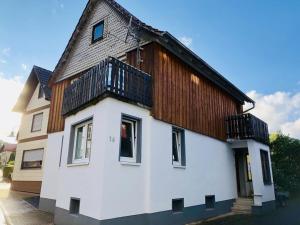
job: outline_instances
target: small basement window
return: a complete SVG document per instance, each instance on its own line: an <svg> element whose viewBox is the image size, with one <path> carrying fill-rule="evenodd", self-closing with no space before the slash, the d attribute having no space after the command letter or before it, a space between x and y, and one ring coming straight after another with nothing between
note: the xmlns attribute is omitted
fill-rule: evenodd
<svg viewBox="0 0 300 225"><path fill-rule="evenodd" d="M173 165L178 166L185 166L185 139L184 130L173 127L172 130L172 159Z"/></svg>
<svg viewBox="0 0 300 225"><path fill-rule="evenodd" d="M213 195L207 195L209 196L205 196L205 201L206 209L214 209L215 207L215 196Z"/></svg>
<svg viewBox="0 0 300 225"><path fill-rule="evenodd" d="M261 161L262 166L263 180L265 185L267 185L271 184L271 174L270 170L269 155L267 151L261 150L260 149Z"/></svg>
<svg viewBox="0 0 300 225"><path fill-rule="evenodd" d="M120 161L127 162L139 163L141 161L140 157L141 153L140 144L140 119L138 119L128 116L124 116L123 114L122 119L121 125L120 156Z"/></svg>
<svg viewBox="0 0 300 225"><path fill-rule="evenodd" d="M104 21L102 21L98 23L93 26L92 35L92 43L94 43L102 39L103 39L104 29Z"/></svg>
<svg viewBox="0 0 300 225"><path fill-rule="evenodd" d="M36 149L32 150L27 150L23 151L23 156L21 165L21 169L37 169L42 167L43 157L44 149Z"/></svg>
<svg viewBox="0 0 300 225"><path fill-rule="evenodd" d="M179 212L183 212L184 206L184 199L182 198L180 199L172 199L172 212L174 213Z"/></svg>
<svg viewBox="0 0 300 225"><path fill-rule="evenodd" d="M70 208L69 210L70 214L74 214L77 215L79 214L80 206L80 199L75 198L71 198L70 203Z"/></svg>

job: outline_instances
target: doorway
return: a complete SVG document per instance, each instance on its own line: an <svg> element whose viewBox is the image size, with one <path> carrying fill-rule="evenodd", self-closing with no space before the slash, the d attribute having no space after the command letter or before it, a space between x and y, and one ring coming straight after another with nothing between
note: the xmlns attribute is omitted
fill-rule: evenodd
<svg viewBox="0 0 300 225"><path fill-rule="evenodd" d="M235 159L236 173L237 185L238 197L241 197L248 198L253 196L252 174L251 170L250 157L248 153L248 149L235 149Z"/></svg>

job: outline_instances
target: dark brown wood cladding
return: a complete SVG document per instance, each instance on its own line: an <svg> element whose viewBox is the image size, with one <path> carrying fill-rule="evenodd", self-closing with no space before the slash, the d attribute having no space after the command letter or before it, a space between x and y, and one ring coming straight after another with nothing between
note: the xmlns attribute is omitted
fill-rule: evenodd
<svg viewBox="0 0 300 225"><path fill-rule="evenodd" d="M63 96L65 88L70 84L70 79L68 79L55 83L52 87L52 93L51 100L49 117L48 124L48 133L52 133L59 132L64 130L64 119L62 115L62 108Z"/></svg>
<svg viewBox="0 0 300 225"><path fill-rule="evenodd" d="M225 92L199 74L159 44L155 43L151 43L143 47L141 55L143 60L139 68L153 76L153 99L152 116L156 119L206 135L225 141L226 135L225 118L231 115L235 115L241 111L241 105ZM127 62L136 67L136 49L127 54Z"/></svg>
<svg viewBox="0 0 300 225"><path fill-rule="evenodd" d="M12 180L11 185L11 189L15 191L26 192L31 193L40 194L42 181L18 181Z"/></svg>

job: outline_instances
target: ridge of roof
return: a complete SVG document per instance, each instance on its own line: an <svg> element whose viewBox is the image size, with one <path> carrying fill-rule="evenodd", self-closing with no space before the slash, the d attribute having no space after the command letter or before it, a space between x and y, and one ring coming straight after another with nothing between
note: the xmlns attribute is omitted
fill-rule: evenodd
<svg viewBox="0 0 300 225"><path fill-rule="evenodd" d="M114 0L103 0L110 4L113 8L127 19L132 18L132 23L138 27L143 29L153 34L156 38L152 41L157 41L165 47L168 45L168 42L174 42L178 47L184 51L201 64L197 69L193 63L187 63L194 68L201 72L204 72L198 69L201 67L206 67L211 73L204 75L205 77L230 94L240 102L246 101L254 104L254 101L238 88L218 72L202 59L195 53L190 49L184 45L176 38L167 31L162 31L147 24L143 22L132 14L122 6ZM51 78L49 82L51 87L54 80L57 75L59 69L66 60L71 50L72 45L75 41L81 27L86 20L87 15L98 0L89 0L68 42L66 47L59 60L53 72L53 76ZM179 56L182 60L186 62L185 58ZM167 38L167 41L163 40Z"/></svg>

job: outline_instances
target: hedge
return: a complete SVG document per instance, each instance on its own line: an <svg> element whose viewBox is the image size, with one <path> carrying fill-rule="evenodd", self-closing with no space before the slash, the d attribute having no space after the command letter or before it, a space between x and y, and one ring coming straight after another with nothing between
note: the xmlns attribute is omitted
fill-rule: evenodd
<svg viewBox="0 0 300 225"><path fill-rule="evenodd" d="M3 177L5 178L9 178L10 180L11 176L12 172L13 172L14 166L12 165L6 165L3 169Z"/></svg>

